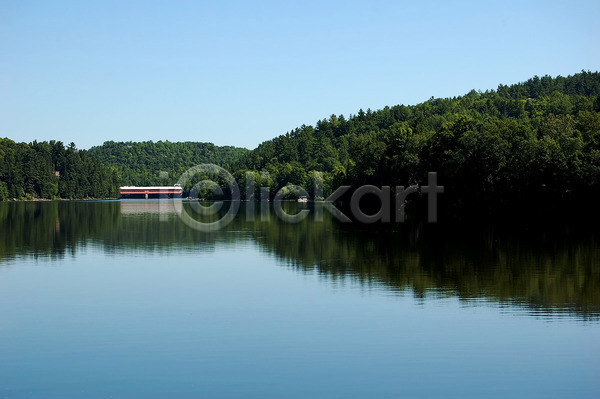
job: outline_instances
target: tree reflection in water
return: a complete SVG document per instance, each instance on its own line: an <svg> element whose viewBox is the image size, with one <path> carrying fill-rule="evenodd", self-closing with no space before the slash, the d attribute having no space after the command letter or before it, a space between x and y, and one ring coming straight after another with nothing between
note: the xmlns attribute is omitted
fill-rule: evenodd
<svg viewBox="0 0 600 399"><path fill-rule="evenodd" d="M408 292L420 297L435 296L456 296L465 301L482 300L521 306L540 314L563 314L595 319L600 316L600 247L597 233L590 229L562 224L531 227L496 225L463 225L456 223L421 224L413 223L363 226L339 223L325 211L322 222L315 221L312 215L297 223L284 223L275 216L271 205L267 220L257 205L254 220L249 222L243 204L236 219L222 230L208 233L194 230L182 223L177 214L155 201L74 201L70 202L27 202L0 203L0 268L5 260L21 256L59 258L92 244L99 246L107 253L166 252L213 250L221 243L255 242L263 249L278 256L284 265L304 273L318 273L327 279L350 279L363 284L378 285L395 292ZM292 215L310 204L284 203L284 209ZM191 204L183 201L184 210L192 214Z"/></svg>

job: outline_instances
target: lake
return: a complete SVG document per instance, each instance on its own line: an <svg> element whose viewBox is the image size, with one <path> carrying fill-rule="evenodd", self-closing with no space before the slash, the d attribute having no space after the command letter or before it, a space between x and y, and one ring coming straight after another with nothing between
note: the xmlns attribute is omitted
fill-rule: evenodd
<svg viewBox="0 0 600 399"><path fill-rule="evenodd" d="M197 203L166 200L0 203L0 398L302 398L311 397L344 398L451 397L600 398L600 237L596 228L551 223L541 226L507 222L503 225L467 225L457 222L388 224L364 226L340 223L326 210L320 222L313 204L284 203L285 212L294 214L305 208L309 216L297 223L282 222L270 204L243 204L233 221L219 229L204 231L193 224L203 220ZM193 215L186 223L180 214Z"/></svg>

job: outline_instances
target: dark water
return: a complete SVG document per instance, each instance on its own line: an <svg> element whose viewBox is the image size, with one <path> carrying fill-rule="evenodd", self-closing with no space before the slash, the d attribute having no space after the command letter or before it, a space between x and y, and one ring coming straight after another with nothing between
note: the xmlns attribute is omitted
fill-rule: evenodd
<svg viewBox="0 0 600 399"><path fill-rule="evenodd" d="M55 398L342 397L528 397L600 397L600 238L594 227L510 223L492 226L453 223L388 225L364 227L339 223L325 211L322 221L315 221L312 205L284 204L290 214L305 208L313 212L300 223L285 223L269 208L261 212L259 204L250 221L243 204L234 221L221 230L204 232L185 224L168 201L87 202L0 203L0 398ZM183 212L192 214L193 203L183 202Z"/></svg>

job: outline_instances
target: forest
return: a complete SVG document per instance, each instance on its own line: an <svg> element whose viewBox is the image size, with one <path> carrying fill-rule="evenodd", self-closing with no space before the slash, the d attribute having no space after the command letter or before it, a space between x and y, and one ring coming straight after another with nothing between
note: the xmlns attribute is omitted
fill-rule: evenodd
<svg viewBox="0 0 600 399"><path fill-rule="evenodd" d="M144 142L120 142L108 141L100 146L92 147L89 151L90 155L95 157L103 163L117 169L120 185L151 185L174 184L183 173L193 166L206 163L215 164L230 169L233 162L237 160L249 152L246 148L227 146L217 146L211 143L193 142L148 141ZM166 177L161 177L161 172L166 172Z"/></svg>
<svg viewBox="0 0 600 399"><path fill-rule="evenodd" d="M305 125L264 143L241 159L235 166L237 181L242 180L248 171L255 174L254 179L272 188L272 192L290 184L303 185L310 193L315 184L322 184L325 195L341 185L359 186L365 184L399 186L426 184L427 172L438 172L439 183L445 187L445 204L453 210L480 208L491 209L508 209L518 204L524 209L535 207L552 207L583 202L593 205L600 192L600 73L583 71L568 77L533 77L525 82L482 92L472 91L463 96L451 98L433 98L414 106L397 105L376 111L368 109L348 117L332 115L313 126Z"/></svg>
<svg viewBox="0 0 600 399"><path fill-rule="evenodd" d="M71 199L94 198L114 198L119 195L118 186L119 177L116 169L102 164L98 159L90 155L88 151L77 149L75 143L70 143L67 147L60 141L21 143L17 143L9 139L0 139L0 201L5 201L11 199Z"/></svg>
<svg viewBox="0 0 600 399"><path fill-rule="evenodd" d="M199 143L143 142L139 143L127 142L116 143L108 140L101 146L85 150L78 150L74 142L66 146L61 141L19 143L6 138L0 140L0 202L12 199L22 200L43 199L102 199L119 197L119 185L151 185L166 184L160 177L160 172L167 172L169 185L174 183L179 175L192 166L202 163L213 163L225 166L249 150L241 148L229 147L218 147L209 143Z"/></svg>
<svg viewBox="0 0 600 399"><path fill-rule="evenodd" d="M365 184L399 186L426 184L427 172L437 172L439 183L445 187L444 201L452 209L479 208L506 209L518 204L539 207L559 207L565 204L593 204L600 193L600 73L584 71L568 77L536 76L524 82L511 85L499 85L496 90L474 91L454 98L433 98L416 105L397 105L374 111L361 109L355 115L332 115L312 125L303 125L250 150L233 147L218 147L208 143L141 142L107 142L86 152L58 142L23 144L4 139L0 142L0 200L15 198L50 198L115 197L118 185L149 185L166 183L158 173L168 172L168 183L173 184L186 169L201 163L215 163L231 171L241 188L250 175L257 187L268 186L272 197L280 188L292 185L302 186L314 197L314 186L320 186L325 197L340 185L360 186Z"/></svg>

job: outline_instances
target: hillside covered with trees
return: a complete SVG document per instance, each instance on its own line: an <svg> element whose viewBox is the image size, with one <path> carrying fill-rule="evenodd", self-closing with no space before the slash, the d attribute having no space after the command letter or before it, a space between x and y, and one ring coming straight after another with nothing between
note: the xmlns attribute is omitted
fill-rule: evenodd
<svg viewBox="0 0 600 399"><path fill-rule="evenodd" d="M257 187L269 186L273 196L280 188L293 184L302 186L312 195L315 185L321 185L325 197L341 185L359 186L365 184L399 186L425 184L428 172L438 172L438 183L446 187L442 198L451 209L509 209L514 206L559 207L564 204L594 204L600 193L600 72L583 72L567 77L534 77L524 82L482 92L472 91L462 96L451 98L432 98L418 105L398 105L375 111L369 109L347 117L333 115L312 125L304 125L260 145L252 151L234 147L219 147L209 143L179 142L107 142L88 151L76 150L74 143L66 147L60 142L24 144L5 139L0 141L0 200L15 198L95 198L116 197L118 185L142 185L173 184L189 167L204 163L218 164L232 172L243 190L246 177L252 173ZM161 178L159 172L168 172L168 179Z"/></svg>
<svg viewBox="0 0 600 399"><path fill-rule="evenodd" d="M94 156L104 164L116 168L119 173L119 180L121 185L149 185L174 184L184 172L195 165L207 163L215 164L228 168L237 160L250 151L244 148L228 146L217 146L211 143L191 142L150 141L144 142L120 142L108 141L100 146L92 147L89 151L90 155ZM161 179L160 172L167 172L169 177L165 180Z"/></svg>
<svg viewBox="0 0 600 399"><path fill-rule="evenodd" d="M433 98L414 106L399 105L375 111L367 110L348 117L332 115L313 126L305 125L264 143L243 158L236 166L238 180L243 178L247 171L254 171L257 183L271 186L273 192L288 184L298 184L310 191L315 182L314 171L320 171L325 195L343 184L355 186L364 184L402 186L426 183L427 172L438 172L439 184L445 186L444 200L453 208L485 207L499 209L515 205L555 206L566 202L597 198L600 192L600 72L583 72L567 77L534 77L525 82L482 92L472 91L463 96L451 98Z"/></svg>

